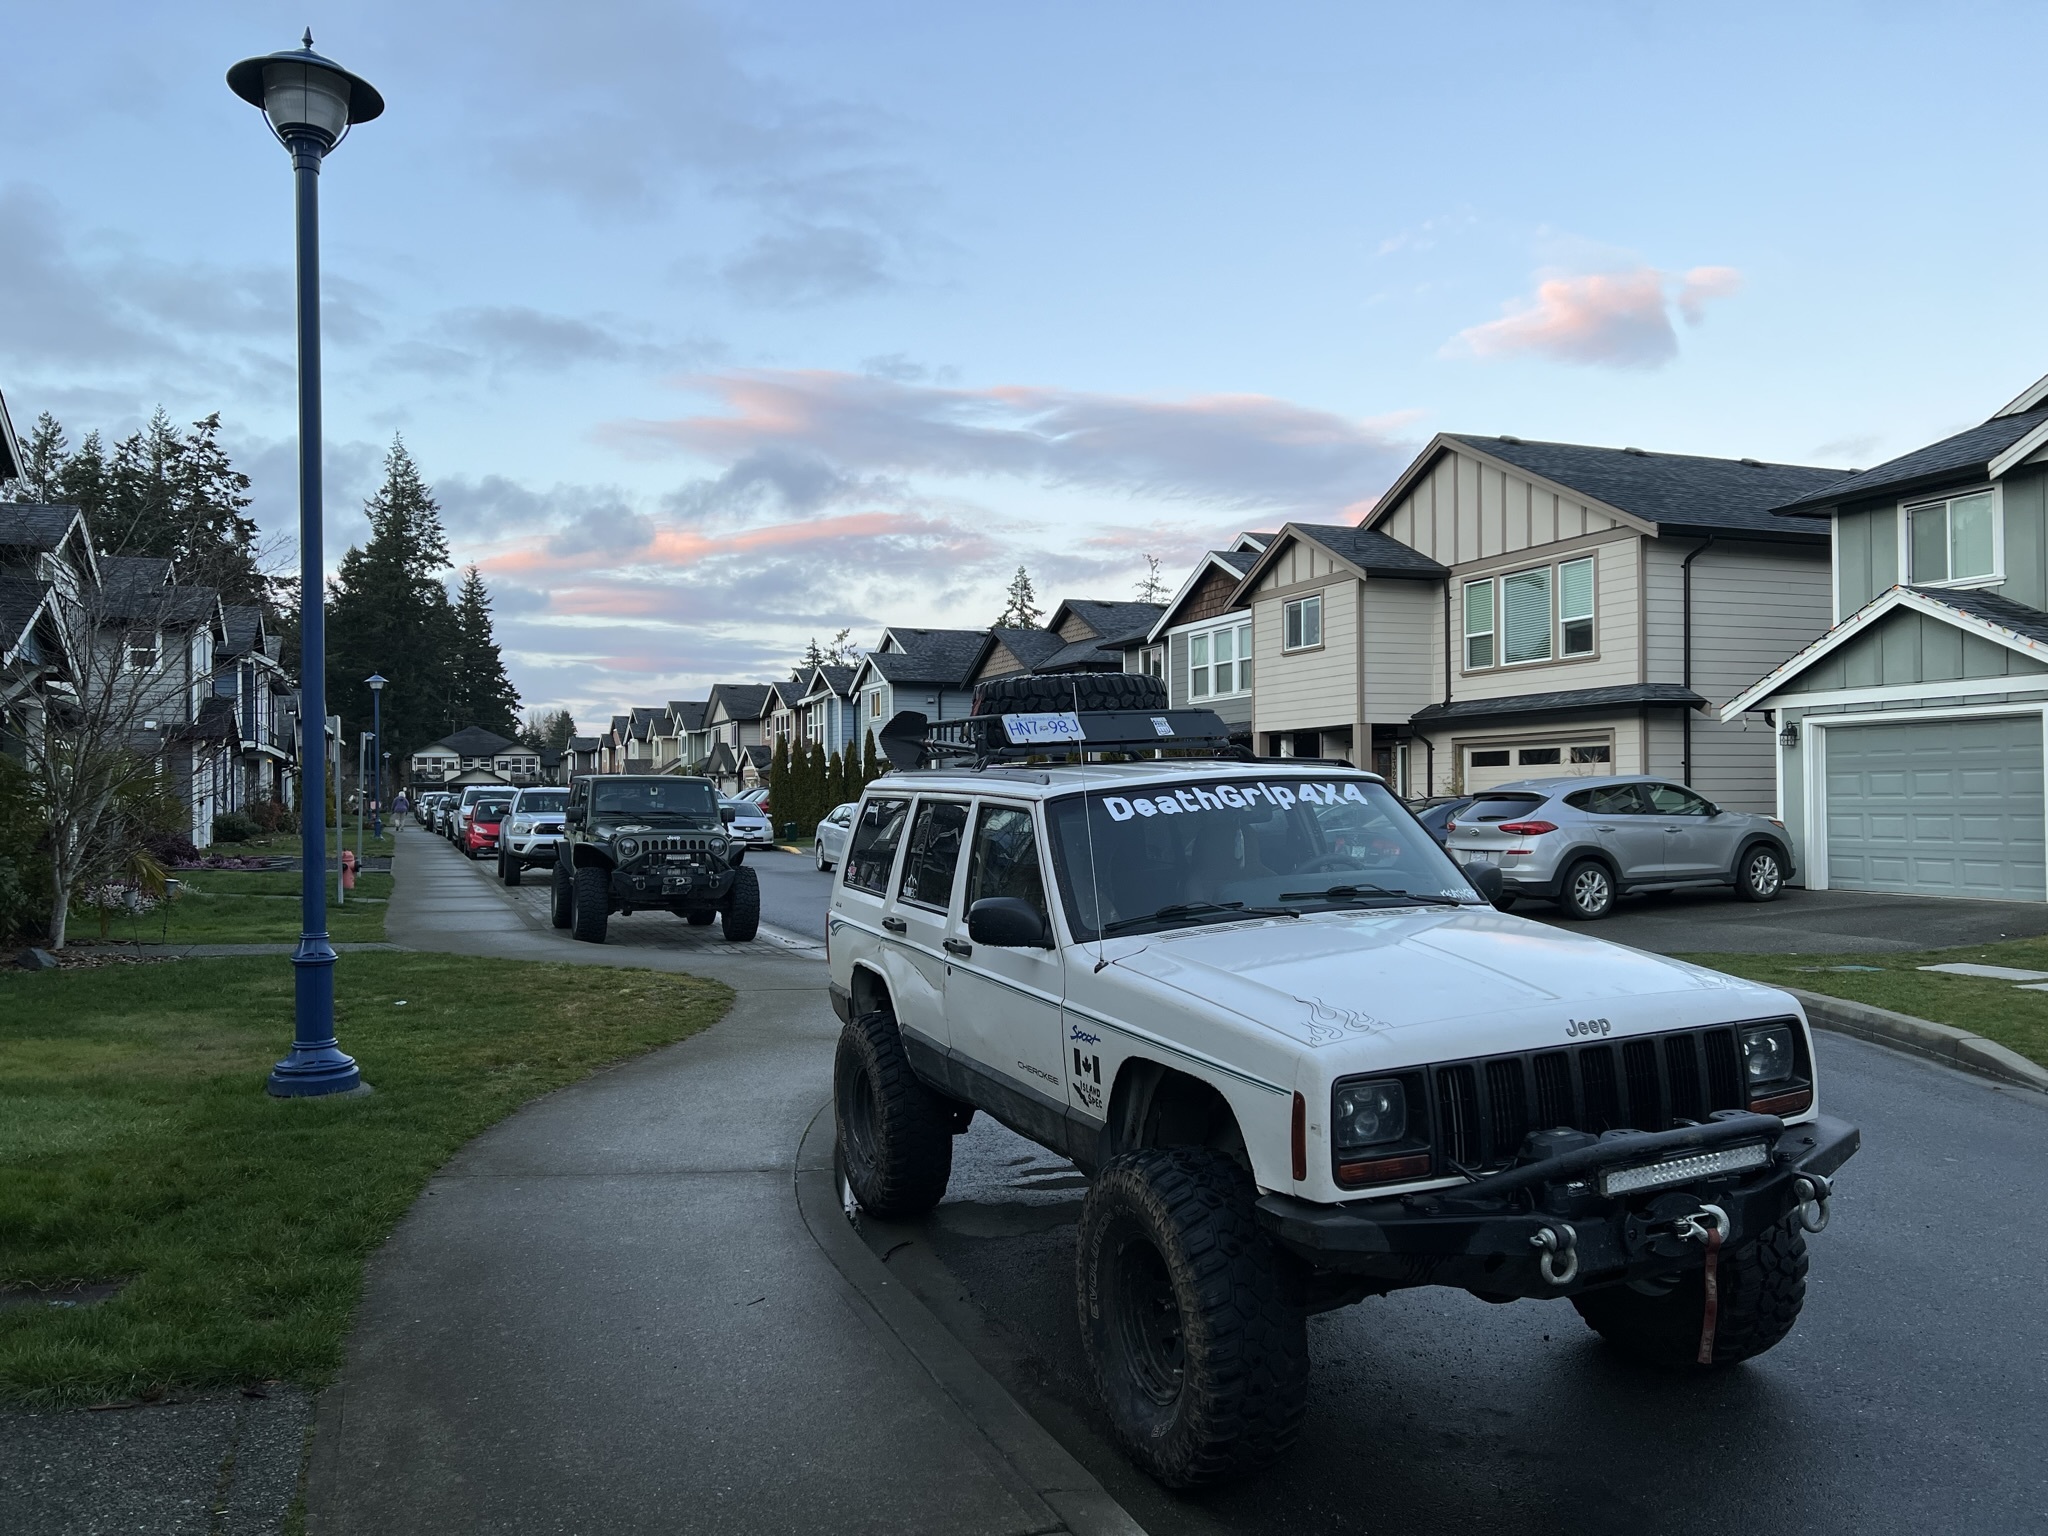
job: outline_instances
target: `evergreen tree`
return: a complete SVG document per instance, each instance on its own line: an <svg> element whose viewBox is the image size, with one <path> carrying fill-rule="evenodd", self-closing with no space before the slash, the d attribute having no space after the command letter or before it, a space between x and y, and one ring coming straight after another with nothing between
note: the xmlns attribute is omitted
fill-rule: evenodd
<svg viewBox="0 0 2048 1536"><path fill-rule="evenodd" d="M216 587L225 602L266 606L274 595L258 564L257 525L248 512L250 477L235 468L219 442L220 416L217 411L198 421L184 439L173 467L173 521L171 554L181 583Z"/></svg>
<svg viewBox="0 0 2048 1536"><path fill-rule="evenodd" d="M567 709L528 713L516 739L536 752L549 749L560 751L566 750L568 741L576 734L573 717Z"/></svg>
<svg viewBox="0 0 2048 1536"><path fill-rule="evenodd" d="M100 433L96 429L88 431L76 453L68 457L56 475L56 501L77 506L84 514L88 525L97 532L106 520L111 490L111 471Z"/></svg>
<svg viewBox="0 0 2048 1536"><path fill-rule="evenodd" d="M1035 590L1025 566L1020 563L1006 593L1006 605L995 621L996 627L1035 628L1043 614L1036 604Z"/></svg>
<svg viewBox="0 0 2048 1536"><path fill-rule="evenodd" d="M1156 554L1147 553L1143 557L1147 564L1147 572L1136 585L1135 593L1137 602L1164 604L1170 595L1161 574L1161 560Z"/></svg>
<svg viewBox="0 0 2048 1536"><path fill-rule="evenodd" d="M861 771L861 783L863 788L883 775L884 767L873 731L869 730L865 734Z"/></svg>
<svg viewBox="0 0 2048 1536"><path fill-rule="evenodd" d="M59 503L62 499L60 490L61 478L69 458L68 447L62 428L47 411L39 415L30 438L18 440L21 476L9 484L9 499L38 504Z"/></svg>
<svg viewBox="0 0 2048 1536"><path fill-rule="evenodd" d="M385 746L397 760L463 726L479 722L458 718L453 680L457 641L456 616L440 576L450 563L436 503L401 441L395 438L386 459L384 482L364 506L371 533L365 544L348 548L328 592L329 706L354 730L368 726L373 712L366 677L379 672L389 680L382 703Z"/></svg>
<svg viewBox="0 0 2048 1536"><path fill-rule="evenodd" d="M827 813L847 798L845 791L845 765L840 752L835 748L827 758L825 774L825 793L823 797Z"/></svg>
<svg viewBox="0 0 2048 1536"><path fill-rule="evenodd" d="M457 726L476 725L508 737L517 731L518 695L506 672L500 648L495 638L488 590L476 566L465 566L455 610L455 647L450 691L457 702Z"/></svg>
<svg viewBox="0 0 2048 1536"><path fill-rule="evenodd" d="M788 738L778 738L771 759L769 774L769 811L772 831L796 819L792 803L793 789L790 748ZM803 829L798 826L799 837Z"/></svg>

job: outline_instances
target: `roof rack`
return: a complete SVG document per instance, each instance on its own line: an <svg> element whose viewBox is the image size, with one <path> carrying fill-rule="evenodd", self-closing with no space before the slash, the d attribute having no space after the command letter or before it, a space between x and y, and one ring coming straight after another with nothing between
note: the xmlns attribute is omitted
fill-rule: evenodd
<svg viewBox="0 0 2048 1536"><path fill-rule="evenodd" d="M1227 725L1209 708L984 714L933 723L920 711L900 711L878 732L877 745L893 767L907 771L943 761L970 760L976 769L993 763L1083 761L1091 754L1172 752L1253 761L1250 751L1231 742Z"/></svg>

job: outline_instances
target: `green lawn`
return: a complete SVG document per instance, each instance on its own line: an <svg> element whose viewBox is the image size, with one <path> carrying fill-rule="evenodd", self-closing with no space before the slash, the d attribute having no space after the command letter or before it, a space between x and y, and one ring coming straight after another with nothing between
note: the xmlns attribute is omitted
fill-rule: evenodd
<svg viewBox="0 0 2048 1536"><path fill-rule="evenodd" d="M363 1263L413 1201L429 1175L467 1140L526 1100L584 1076L599 1065L692 1035L721 1017L732 996L722 985L679 975L375 952L342 958L338 1034L377 1091L361 1098L285 1101L267 1098L263 1081L291 1037L291 969L277 959L206 960L0 976L0 1283L127 1280L121 1293L97 1307L0 1307L0 1396L68 1405L275 1378L316 1386L335 1370L359 1295Z"/></svg>
<svg viewBox="0 0 2048 1536"><path fill-rule="evenodd" d="M245 943L293 941L300 932L298 872L201 870L180 872L176 898L139 917L115 916L106 927L111 940L153 943ZM379 942L385 939L385 915L392 887L390 874L360 875L346 905L336 906L332 877L327 881L329 934L337 942ZM70 938L77 943L97 940L101 929L97 912L77 909L71 921Z"/></svg>
<svg viewBox="0 0 2048 1536"><path fill-rule="evenodd" d="M1935 963L1975 962L2048 972L2048 939L2024 939L1903 955L1813 955L1687 954L1680 958L1724 972L1856 1001L1967 1030L1995 1041L2044 1066L2048 1066L2048 993L2019 990L2013 982L1922 972L1917 967Z"/></svg>
<svg viewBox="0 0 2048 1536"><path fill-rule="evenodd" d="M300 857L303 849L301 836L294 834L261 835L241 843L215 842L206 852L222 856ZM395 842L392 818L386 817L383 838L372 838L365 829L362 846L365 857L387 858L393 853ZM342 846L351 851L357 848L356 828L352 817L348 822ZM327 830L327 856L331 866L337 852L335 832L331 825Z"/></svg>

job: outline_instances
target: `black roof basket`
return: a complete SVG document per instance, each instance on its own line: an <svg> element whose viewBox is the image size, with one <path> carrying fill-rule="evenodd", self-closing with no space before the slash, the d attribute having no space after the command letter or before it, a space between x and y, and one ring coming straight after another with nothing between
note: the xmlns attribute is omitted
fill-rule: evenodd
<svg viewBox="0 0 2048 1536"><path fill-rule="evenodd" d="M993 763L1026 761L1080 761L1090 754L1149 754L1160 751L1238 759L1251 755L1230 741L1228 727L1214 711L1200 708L987 714L932 723L921 711L899 711L878 733L877 746L893 767L905 771L943 762L969 760L977 767Z"/></svg>

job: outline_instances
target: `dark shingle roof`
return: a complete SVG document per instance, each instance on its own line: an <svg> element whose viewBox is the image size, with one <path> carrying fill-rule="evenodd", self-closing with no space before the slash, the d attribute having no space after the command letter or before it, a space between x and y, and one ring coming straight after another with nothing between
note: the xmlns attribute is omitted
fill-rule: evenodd
<svg viewBox="0 0 2048 1536"><path fill-rule="evenodd" d="M71 506L7 503L0 505L0 546L48 551L56 549L79 514L79 509Z"/></svg>
<svg viewBox="0 0 2048 1536"><path fill-rule="evenodd" d="M159 557L101 556L97 562L102 588L123 593L158 591L172 584L174 576L172 560Z"/></svg>
<svg viewBox="0 0 2048 1536"><path fill-rule="evenodd" d="M479 727L472 726L458 731L432 744L462 757L477 757L494 756L519 744L513 741Z"/></svg>
<svg viewBox="0 0 2048 1536"><path fill-rule="evenodd" d="M1949 589L1909 586L1908 590L1921 597L1933 600L1964 614L1982 620L2048 645L2048 613L1989 591Z"/></svg>
<svg viewBox="0 0 2048 1536"><path fill-rule="evenodd" d="M1299 524L1294 527L1370 574L1399 577L1440 578L1450 574L1444 566L1386 534L1351 526Z"/></svg>
<svg viewBox="0 0 2048 1536"><path fill-rule="evenodd" d="M669 701L669 711L678 729L687 732L702 729L709 701Z"/></svg>
<svg viewBox="0 0 2048 1536"><path fill-rule="evenodd" d="M51 589L50 583L19 577L0 577L0 657L11 653L37 617Z"/></svg>
<svg viewBox="0 0 2048 1536"><path fill-rule="evenodd" d="M223 657L243 654L256 648L261 637L262 615L260 608L253 605L224 606L225 640L220 653ZM106 562L102 560L103 571Z"/></svg>
<svg viewBox="0 0 2048 1536"><path fill-rule="evenodd" d="M1773 517L1775 509L1842 479L1843 470L1568 444L1458 435L1450 438L1658 525L1661 531L1745 531L1785 535L1787 526Z"/></svg>
<svg viewBox="0 0 2048 1536"><path fill-rule="evenodd" d="M595 736L573 736L568 743L568 750L575 752L595 752L600 747L600 739Z"/></svg>
<svg viewBox="0 0 2048 1536"><path fill-rule="evenodd" d="M1876 494L1903 493L1913 489L1930 488L1944 481L1983 478L1992 459L2048 420L2048 404L2016 415L1997 417L1965 431L1863 471L1839 476L1825 485L1780 502L1776 511L1791 516L1818 516L1831 506Z"/></svg>
<svg viewBox="0 0 2048 1536"><path fill-rule="evenodd" d="M832 664L821 664L811 669L808 675L812 678L822 678L826 684L835 694L844 697L848 695L856 669L852 666Z"/></svg>
<svg viewBox="0 0 2048 1536"><path fill-rule="evenodd" d="M890 632L907 648L901 652L874 652L869 655L881 675L893 684L922 684L949 687L963 687L976 664L987 637L987 630L929 630L892 627Z"/></svg>
<svg viewBox="0 0 2048 1536"><path fill-rule="evenodd" d="M1709 700L1679 683L1647 683L1527 694L1505 698L1464 700L1430 705L1413 716L1410 723L1417 726L1530 716L1599 712L1643 706L1705 707Z"/></svg>
<svg viewBox="0 0 2048 1536"><path fill-rule="evenodd" d="M1001 643L1026 669L1036 669L1056 654L1067 648L1067 643L1055 632L1043 629L1000 626L989 631L990 644Z"/></svg>
<svg viewBox="0 0 2048 1536"><path fill-rule="evenodd" d="M1163 605L1145 602L1072 599L1061 603L1060 610L1080 616L1095 632L1098 640L1106 643L1148 630L1163 610Z"/></svg>
<svg viewBox="0 0 2048 1536"><path fill-rule="evenodd" d="M728 718L739 721L759 720L766 711L772 690L766 685L720 683L713 687L711 702L722 702Z"/></svg>
<svg viewBox="0 0 2048 1536"><path fill-rule="evenodd" d="M804 691L802 684L796 679L778 681L771 685L783 705L793 709L801 701Z"/></svg>

